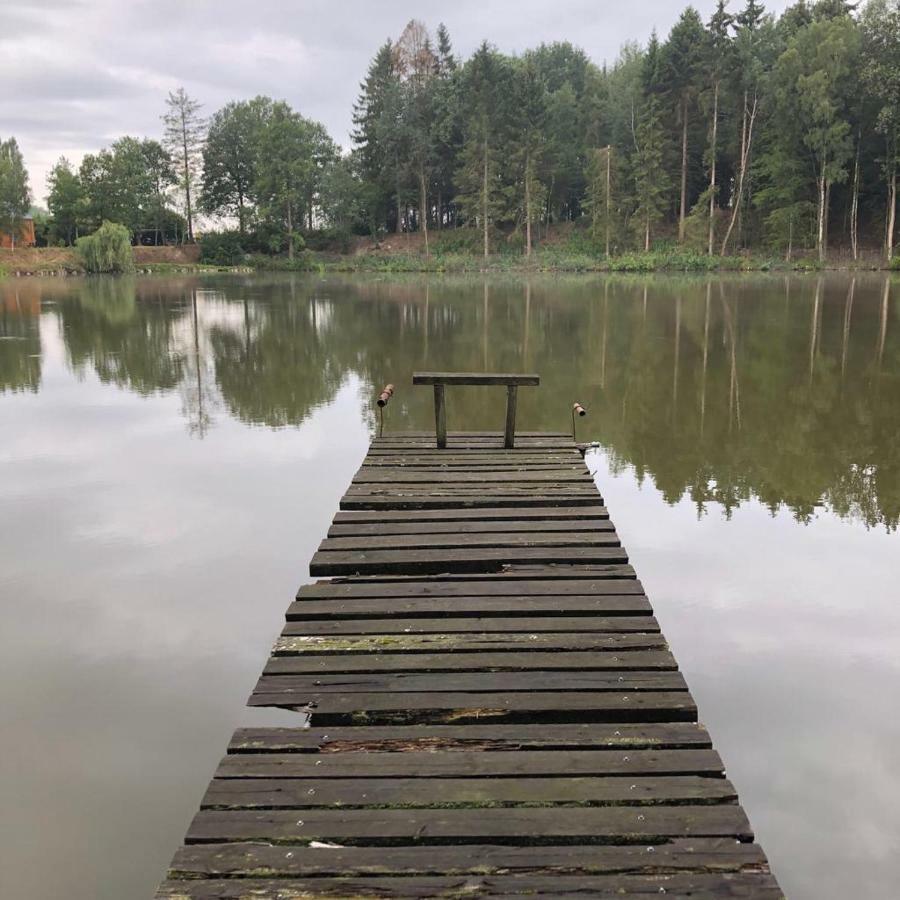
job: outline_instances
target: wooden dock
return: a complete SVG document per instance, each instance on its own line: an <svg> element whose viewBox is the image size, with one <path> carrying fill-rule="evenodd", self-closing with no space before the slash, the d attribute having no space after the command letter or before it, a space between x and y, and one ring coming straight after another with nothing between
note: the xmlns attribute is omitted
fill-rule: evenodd
<svg viewBox="0 0 900 900"><path fill-rule="evenodd" d="M307 712L310 727L247 729L237 731L158 893L158 898L249 898L495 896L668 896L775 898L782 895L706 730L697 721L697 709L576 445L565 434L515 434L515 449L504 449L504 434L449 434L446 449L437 450L434 435L408 433L375 439L311 565L311 575L325 579L301 588L249 703Z"/></svg>

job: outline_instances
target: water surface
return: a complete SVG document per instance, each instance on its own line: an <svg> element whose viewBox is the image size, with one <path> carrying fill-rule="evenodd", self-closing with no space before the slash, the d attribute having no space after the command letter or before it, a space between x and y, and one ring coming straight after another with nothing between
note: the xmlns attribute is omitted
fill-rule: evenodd
<svg viewBox="0 0 900 900"><path fill-rule="evenodd" d="M384 420L387 430L431 427L431 395L409 385L414 369L538 371L543 386L520 391L520 428L566 430L574 399L589 407L578 438L600 442L590 464L774 869L789 897L894 897L900 870L900 766L898 762L900 501L900 283L873 274L734 278L358 279L271 277L13 280L0 282L0 718L4 747L0 762L0 895L35 899L150 897L235 725L291 720L290 714L243 709L288 605L378 422L372 398L388 380L399 388ZM500 428L503 392L473 388L448 392L450 428Z"/></svg>

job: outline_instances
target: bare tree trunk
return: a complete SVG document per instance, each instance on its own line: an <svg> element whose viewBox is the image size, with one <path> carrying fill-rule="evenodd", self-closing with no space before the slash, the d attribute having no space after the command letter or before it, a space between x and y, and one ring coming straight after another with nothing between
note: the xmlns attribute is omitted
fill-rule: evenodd
<svg viewBox="0 0 900 900"><path fill-rule="evenodd" d="M679 242L683 243L685 236L685 226L687 211L687 175L688 153L688 100L685 95L682 102L682 157L679 232Z"/></svg>
<svg viewBox="0 0 900 900"><path fill-rule="evenodd" d="M489 256L489 238L488 215L488 196L489 174L488 151L488 144L486 140L484 143L482 202L483 226L483 253L486 260Z"/></svg>
<svg viewBox="0 0 900 900"><path fill-rule="evenodd" d="M651 234L650 219L649 214L648 214L645 221L645 237L644 248L645 252L649 252L650 248L650 238Z"/></svg>
<svg viewBox="0 0 900 900"><path fill-rule="evenodd" d="M758 106L758 98L754 96L752 108L746 123L746 136L742 138L741 162L738 185L731 218L721 248L720 255L725 256L734 227L740 212L744 188L745 177L752 143L753 128Z"/></svg>
<svg viewBox="0 0 900 900"><path fill-rule="evenodd" d="M396 190L397 214L397 218L395 230L395 233L399 235L402 231L402 208L401 191L398 183Z"/></svg>
<svg viewBox="0 0 900 900"><path fill-rule="evenodd" d="M489 288L486 279L483 286L483 371L488 372L488 349L489 345L488 336L489 310Z"/></svg>
<svg viewBox="0 0 900 900"><path fill-rule="evenodd" d="M708 243L708 255L712 256L714 251L715 216L716 208L716 179L718 112L719 90L719 82L717 79L714 86L714 103L711 144L710 195Z"/></svg>
<svg viewBox="0 0 900 900"><path fill-rule="evenodd" d="M427 191L425 174L424 169L420 169L420 226L423 233L426 259L429 255L428 217L427 206Z"/></svg>
<svg viewBox="0 0 900 900"><path fill-rule="evenodd" d="M824 161L817 181L818 189L817 230L817 244L818 258L821 263L825 260L825 212L826 202L827 182L824 171Z"/></svg>
<svg viewBox="0 0 900 900"><path fill-rule="evenodd" d="M605 253L607 260L610 256L610 242L611 224L610 220L611 204L611 156L612 148L610 144L607 147L606 186L605 209L606 220L605 235Z"/></svg>
<svg viewBox="0 0 900 900"><path fill-rule="evenodd" d="M851 232L851 236L852 254L854 261L858 260L859 251L858 242L858 216L859 194L861 128L858 134L854 171L853 186L851 208L851 220L850 224Z"/></svg>
<svg viewBox="0 0 900 900"><path fill-rule="evenodd" d="M187 141L187 131L186 120L184 110L181 111L182 126L183 159L186 203L186 214L188 230L188 243L194 243L192 216L191 184L190 169L190 162Z"/></svg>
<svg viewBox="0 0 900 900"><path fill-rule="evenodd" d="M245 200L244 195L242 190L239 190L238 197L238 207L239 233L243 236L245 233L245 209L244 204Z"/></svg>
<svg viewBox="0 0 900 900"><path fill-rule="evenodd" d="M532 250L531 209L531 167L530 154L526 154L526 158L524 186L525 191L526 246L525 253L526 257L530 257Z"/></svg>
<svg viewBox="0 0 900 900"><path fill-rule="evenodd" d="M286 205L286 213L288 232L288 258L292 260L294 259L294 245L293 222L291 205L289 201Z"/></svg>
<svg viewBox="0 0 900 900"><path fill-rule="evenodd" d="M889 186L889 195L885 245L886 251L886 255L888 263L892 260L894 249L894 236L896 225L897 199L897 173L895 167L890 179Z"/></svg>

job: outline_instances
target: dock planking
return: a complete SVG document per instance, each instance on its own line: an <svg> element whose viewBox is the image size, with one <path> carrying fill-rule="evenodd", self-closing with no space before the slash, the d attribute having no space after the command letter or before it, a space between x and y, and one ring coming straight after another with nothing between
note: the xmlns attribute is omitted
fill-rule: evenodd
<svg viewBox="0 0 900 900"><path fill-rule="evenodd" d="M375 439L309 567L315 582L300 588L248 705L305 712L307 727L238 729L157 894L158 899L480 896L668 896L783 897L706 730L698 723L696 705L578 449L565 434L518 432L514 449L504 449L502 433L451 433L440 452L427 432Z"/></svg>

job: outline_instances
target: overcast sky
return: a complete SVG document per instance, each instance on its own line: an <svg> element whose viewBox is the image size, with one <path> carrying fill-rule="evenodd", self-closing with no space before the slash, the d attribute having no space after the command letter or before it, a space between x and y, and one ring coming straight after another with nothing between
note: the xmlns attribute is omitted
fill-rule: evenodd
<svg viewBox="0 0 900 900"><path fill-rule="evenodd" d="M448 27L457 55L467 56L485 37L504 52L517 53L545 41L568 40L583 48L594 61L613 60L623 41L645 41L654 27L664 37L684 6L671 0L518 0L514 2L406 0L154 0L0 0L0 138L16 136L29 168L35 201L45 205L46 173L61 154L77 165L85 153L94 152L124 134L159 137L166 93L180 85L204 104L207 115L228 101L263 94L287 101L306 116L322 121L338 143L349 147L352 105L372 54L386 38L397 38L410 17L421 18L432 31L442 20ZM701 0L694 4L707 21L716 0ZM770 0L769 9L780 13L788 0Z"/></svg>

